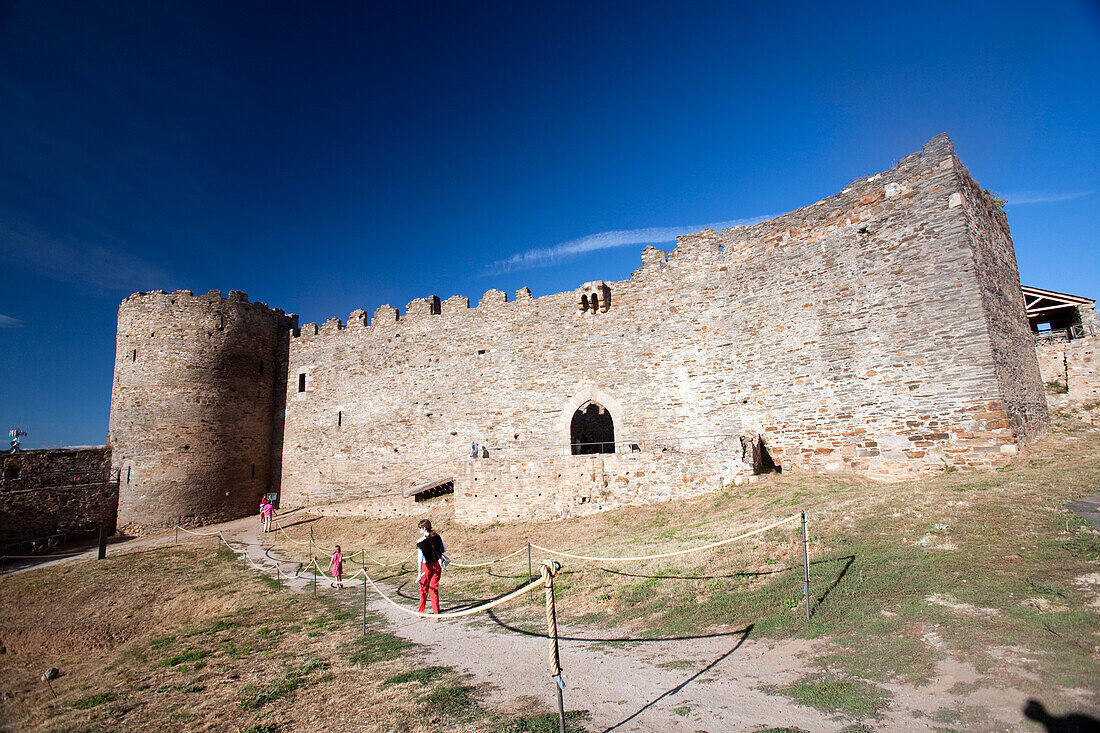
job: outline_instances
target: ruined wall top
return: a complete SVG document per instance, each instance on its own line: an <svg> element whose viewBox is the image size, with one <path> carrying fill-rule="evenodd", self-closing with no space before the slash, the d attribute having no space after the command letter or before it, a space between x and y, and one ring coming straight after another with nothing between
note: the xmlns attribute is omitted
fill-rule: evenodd
<svg viewBox="0 0 1100 733"><path fill-rule="evenodd" d="M346 323L335 316L321 324L307 323L291 335L301 338L323 337L348 331L392 333L400 326L438 323L449 318L498 318L502 309L524 309L557 301L563 311L576 314L606 312L616 291L662 279L674 287L677 279L687 281L699 265L735 265L747 258L766 255L768 250L797 241L800 246L810 246L847 228L857 229L869 216L862 210L884 199L903 204L916 192L907 183L929 169L945 169L953 167L968 175L956 156L954 146L945 132L924 143L921 150L905 155L889 170L854 181L837 194L756 225L727 227L720 232L709 229L677 237L677 245L669 252L647 245L641 253L642 266L625 281L591 281L574 291L532 297L529 288L519 289L511 301L503 290L489 289L472 308L468 297L455 295L441 301L436 294L409 302L403 314L389 304L379 306L369 318L365 309L353 310ZM961 195L956 191L943 191L945 206L956 206Z"/></svg>
<svg viewBox="0 0 1100 733"><path fill-rule="evenodd" d="M157 301L175 305L196 305L202 307L215 307L219 305L230 305L237 309L246 309L252 311L269 311L279 321L282 328L297 328L298 314L288 314L279 308L273 308L262 302L250 302L247 293L237 290L231 290L224 298L220 290L211 290L197 296L190 290L179 290L169 293L163 290L154 291L140 291L127 296L122 302L122 307L132 303L145 303Z"/></svg>

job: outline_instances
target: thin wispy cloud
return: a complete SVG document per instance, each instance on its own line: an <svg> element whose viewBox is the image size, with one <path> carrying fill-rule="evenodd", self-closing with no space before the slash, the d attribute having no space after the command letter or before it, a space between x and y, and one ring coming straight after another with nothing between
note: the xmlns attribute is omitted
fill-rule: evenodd
<svg viewBox="0 0 1100 733"><path fill-rule="evenodd" d="M114 243L84 240L68 235L54 235L25 224L0 220L0 261L7 260L39 274L61 281L88 286L95 290L125 292L163 286L172 279L161 268L126 252Z"/></svg>
<svg viewBox="0 0 1100 733"><path fill-rule="evenodd" d="M1086 197L1092 195L1094 191L1058 192L1039 192L1031 191L1025 192L1007 193L1003 195L1009 205L1037 204L1067 201Z"/></svg>
<svg viewBox="0 0 1100 733"><path fill-rule="evenodd" d="M488 265L484 274L494 275L555 265L568 259L596 251L632 245L665 243L675 241L676 237L709 228L716 231L735 226L750 226L774 217L769 215L711 223L607 231L592 234L546 247L529 249Z"/></svg>
<svg viewBox="0 0 1100 733"><path fill-rule="evenodd" d="M23 322L16 318L0 314L0 329L9 328L17 328L22 326Z"/></svg>

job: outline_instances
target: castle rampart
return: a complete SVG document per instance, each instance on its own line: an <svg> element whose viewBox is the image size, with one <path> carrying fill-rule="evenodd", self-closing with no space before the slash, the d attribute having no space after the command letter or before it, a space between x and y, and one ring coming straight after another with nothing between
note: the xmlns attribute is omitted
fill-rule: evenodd
<svg viewBox="0 0 1100 733"><path fill-rule="evenodd" d="M166 523L178 514L202 522L249 512L267 484L280 485L284 506L354 502L380 517L400 510L395 495L429 481L453 476L455 515L471 522L565 516L616 506L690 496L775 464L784 470L854 471L883 481L919 477L944 469L1002 466L1021 443L1045 431L1049 418L1023 306L1008 222L957 159L949 139L940 135L888 171L856 181L834 196L761 224L683 235L669 254L647 246L639 269L624 281L591 280L573 291L540 296L489 289L473 307L466 296L415 298L401 312L389 305L297 328L296 319L239 295L137 294L121 306L110 434L117 467L123 468L119 523L147 526Z"/></svg>
<svg viewBox="0 0 1100 733"><path fill-rule="evenodd" d="M1021 441L1043 431L1048 417L1019 299L1019 283L1006 222L959 162L947 137L941 135L888 171L856 182L833 197L759 225L683 236L669 255L648 247L630 280L604 283L592 309L593 282L572 292L508 301L503 291L489 290L472 309L464 298L414 300L403 315L384 305L370 321L352 316L347 327L306 328L290 343L283 487L288 504L322 503L405 488L435 471L455 473L472 440L518 461L568 453L572 395L597 388L622 406L613 437L638 443L667 439L679 450L717 461L725 450L691 436L724 436L734 445L742 434L760 435L783 469L858 471L882 480L921 476L949 467L1000 466Z"/></svg>
<svg viewBox="0 0 1100 733"><path fill-rule="evenodd" d="M120 304L109 438L113 465L119 472L119 526L140 529L170 525L178 520L199 523L237 517L254 510L262 494L273 484L272 443L282 437L281 415L275 415L285 378L286 342L297 319L262 303L249 303L246 294L233 290L224 299L218 290L197 297L189 291L157 292L132 295Z"/></svg>

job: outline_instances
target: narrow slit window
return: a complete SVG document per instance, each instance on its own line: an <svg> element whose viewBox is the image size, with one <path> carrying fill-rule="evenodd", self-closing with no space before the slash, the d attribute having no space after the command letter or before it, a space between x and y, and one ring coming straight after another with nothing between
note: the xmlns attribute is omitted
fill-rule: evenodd
<svg viewBox="0 0 1100 733"><path fill-rule="evenodd" d="M338 411L338 422L337 420L338 427L342 426L342 411Z"/></svg>
<svg viewBox="0 0 1100 733"><path fill-rule="evenodd" d="M126 483L130 485L131 471L131 466L127 466L126 473Z"/></svg>
<svg viewBox="0 0 1100 733"><path fill-rule="evenodd" d="M481 349L477 351L478 356L479 355L483 355L487 353L488 352L484 349Z"/></svg>
<svg viewBox="0 0 1100 733"><path fill-rule="evenodd" d="M259 363L259 374L262 376L264 373L264 364L262 360Z"/></svg>
<svg viewBox="0 0 1100 733"><path fill-rule="evenodd" d="M251 478L255 478L255 463L252 463L251 466L250 472L250 476Z"/></svg>
<svg viewBox="0 0 1100 733"><path fill-rule="evenodd" d="M305 392L306 386L306 374L301 372L298 376L298 392L300 393Z"/></svg>
<svg viewBox="0 0 1100 733"><path fill-rule="evenodd" d="M132 362L136 362L136 357L137 351L135 348L132 352Z"/></svg>

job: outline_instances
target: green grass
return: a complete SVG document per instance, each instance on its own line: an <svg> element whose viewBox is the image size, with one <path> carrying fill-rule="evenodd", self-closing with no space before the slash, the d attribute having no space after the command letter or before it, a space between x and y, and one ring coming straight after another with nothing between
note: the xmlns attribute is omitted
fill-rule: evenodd
<svg viewBox="0 0 1100 733"><path fill-rule="evenodd" d="M460 717L470 711L475 706L472 694L472 688L463 684L454 685L440 685L433 688L420 698L421 702L425 704L433 715L442 715Z"/></svg>
<svg viewBox="0 0 1100 733"><path fill-rule="evenodd" d="M286 673L280 678L265 685L250 684L246 685L239 696L238 707L243 710L252 710L279 699L308 683L312 672L328 668L327 663L319 659L314 659L299 667Z"/></svg>
<svg viewBox="0 0 1100 733"><path fill-rule="evenodd" d="M493 730L493 733L557 733L559 729L559 718L557 714L543 714L532 717L522 717L498 724ZM573 722L579 723L591 717L586 711L566 711L565 716L568 731L578 731L579 727L569 724Z"/></svg>
<svg viewBox="0 0 1100 733"><path fill-rule="evenodd" d="M170 645L176 641L177 637L173 635L156 639L150 642L150 650L156 650Z"/></svg>
<svg viewBox="0 0 1100 733"><path fill-rule="evenodd" d="M70 706L79 710L87 710L112 701L118 699L119 695L112 692L100 693L87 696L74 701Z"/></svg>
<svg viewBox="0 0 1100 733"><path fill-rule="evenodd" d="M173 656L161 661L158 665L162 667L177 666L189 662L194 662L208 656L209 652L205 650L190 650Z"/></svg>
<svg viewBox="0 0 1100 733"><path fill-rule="evenodd" d="M412 648L413 644L405 640L390 634L369 629L367 634L359 638L352 644L353 650L349 660L353 665L364 667L393 657Z"/></svg>
<svg viewBox="0 0 1100 733"><path fill-rule="evenodd" d="M828 673L816 673L806 676L788 686L773 689L797 703L826 712L839 712L858 718L869 716L876 716L886 707L888 696L885 691L869 683L858 680L847 679Z"/></svg>
<svg viewBox="0 0 1100 733"><path fill-rule="evenodd" d="M391 676L382 682L382 687L413 682L427 684L451 671L449 667L435 666L417 668Z"/></svg>

